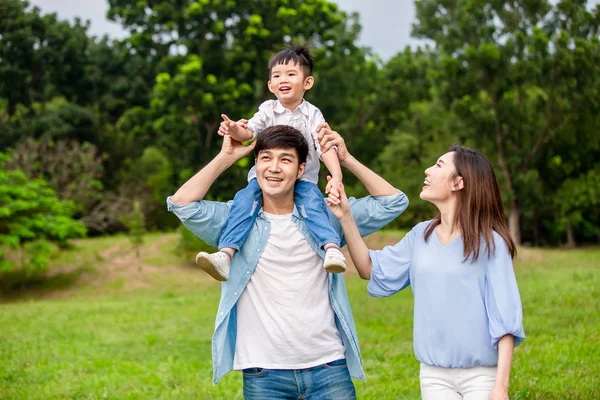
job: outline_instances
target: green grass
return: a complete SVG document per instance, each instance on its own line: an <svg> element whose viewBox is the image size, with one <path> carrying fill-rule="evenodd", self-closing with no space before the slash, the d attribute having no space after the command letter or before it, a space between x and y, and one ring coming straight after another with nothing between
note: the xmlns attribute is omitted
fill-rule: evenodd
<svg viewBox="0 0 600 400"><path fill-rule="evenodd" d="M64 254L62 260L69 265L97 260L93 266L95 272L86 272L68 288L40 293L37 287L22 293L18 300L0 304L0 399L242 399L240 373L232 372L213 388L210 343L219 296L219 285L203 277L198 271L181 265L181 258L173 252L177 236L149 236L139 267L131 266L126 275L110 264L119 257L127 257L127 238L114 238L103 243L98 239L79 242L72 254ZM585 399L600 398L600 382L598 368L600 357L600 248L573 251L522 249L516 268L524 309L526 340L516 349L510 388L511 399ZM359 399L419 399L418 364L412 352L412 297L409 290L386 299L371 299L365 291L366 282L349 275L347 281L367 376L367 383L355 381ZM105 268L112 274L100 279Z"/></svg>

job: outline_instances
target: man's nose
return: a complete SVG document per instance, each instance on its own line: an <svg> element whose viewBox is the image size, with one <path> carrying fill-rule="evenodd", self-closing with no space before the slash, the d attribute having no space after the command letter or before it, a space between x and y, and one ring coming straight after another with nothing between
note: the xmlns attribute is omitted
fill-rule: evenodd
<svg viewBox="0 0 600 400"><path fill-rule="evenodd" d="M269 168L273 171L279 171L280 169L280 162L277 160L273 160L270 164Z"/></svg>

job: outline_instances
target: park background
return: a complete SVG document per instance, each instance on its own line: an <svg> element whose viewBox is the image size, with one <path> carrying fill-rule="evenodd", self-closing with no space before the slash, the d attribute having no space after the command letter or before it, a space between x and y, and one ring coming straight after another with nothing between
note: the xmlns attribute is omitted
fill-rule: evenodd
<svg viewBox="0 0 600 400"><path fill-rule="evenodd" d="M193 267L193 255L206 246L180 227L179 221L165 209L165 199L218 152L221 142L216 132L222 112L233 118L250 117L262 101L268 99L266 59L294 39L309 41L315 57L315 85L305 97L319 107L332 127L343 135L352 154L409 195L410 208L385 230L367 238L372 249L397 242L414 223L430 218L436 210L418 198L426 168L453 143L476 147L490 158L499 180L511 233L520 245L515 267L522 297L527 340L516 350L510 390L511 399L600 399L600 145L600 7L597 1L543 1L423 0L414 2L410 44L397 52L381 55L361 41L361 15L341 10L335 2L320 0L137 0L108 0L106 16L123 30L118 38L91 34L89 22L61 18L20 0L0 0L0 327L0 399L241 399L240 374L232 373L214 388L211 384L210 342L220 287ZM359 399L418 399L418 364L412 353L412 300L410 290L385 300L368 298L364 282L349 270L347 283L358 331L368 383L356 382ZM213 185L208 198L227 201L244 185L251 158L239 161ZM351 195L362 196L366 192L348 172L343 178Z"/></svg>

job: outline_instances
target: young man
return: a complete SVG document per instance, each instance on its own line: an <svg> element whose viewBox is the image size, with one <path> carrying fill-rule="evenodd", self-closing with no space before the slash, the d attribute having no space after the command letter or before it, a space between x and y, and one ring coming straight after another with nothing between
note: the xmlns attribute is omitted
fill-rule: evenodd
<svg viewBox="0 0 600 400"><path fill-rule="evenodd" d="M310 395L319 398L355 399L355 392L351 377L364 379L357 336L342 274L327 274L322 267L325 251L315 242L294 202L294 186L304 171L308 146L302 134L291 126L272 126L261 132L253 146L245 147L226 134L220 153L167 200L169 210L175 213L187 228L208 243L214 245L218 242L226 224L231 204L202 200L216 177L255 148L257 181L262 190L263 204L247 239L234 259L230 279L223 284L212 344L214 384L232 369L244 371L244 399L278 399ZM325 124L320 131L321 143L325 149L335 143L340 163L364 183L371 196L350 200L352 212L362 235L367 235L380 229L404 211L409 203L406 196L351 156L340 137ZM329 214L330 222L341 235L341 226L333 214Z"/></svg>

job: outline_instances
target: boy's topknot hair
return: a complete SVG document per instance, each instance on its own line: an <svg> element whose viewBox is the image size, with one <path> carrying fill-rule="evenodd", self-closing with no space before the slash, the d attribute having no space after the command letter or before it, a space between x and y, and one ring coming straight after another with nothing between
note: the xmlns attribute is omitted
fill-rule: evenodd
<svg viewBox="0 0 600 400"><path fill-rule="evenodd" d="M273 67L280 64L285 64L292 62L302 67L305 77L311 76L313 68L313 58L306 43L292 43L276 54L271 57L268 62L269 76L270 78Z"/></svg>

